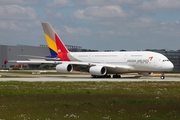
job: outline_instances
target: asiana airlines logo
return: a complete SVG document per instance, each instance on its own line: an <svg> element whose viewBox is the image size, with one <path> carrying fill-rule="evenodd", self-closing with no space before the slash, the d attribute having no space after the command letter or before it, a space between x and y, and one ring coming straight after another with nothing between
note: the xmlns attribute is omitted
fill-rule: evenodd
<svg viewBox="0 0 180 120"><path fill-rule="evenodd" d="M152 61L153 57L154 56L150 56L149 59L128 59L127 62L130 63L139 63L144 64L142 63L147 64L151 61Z"/></svg>
<svg viewBox="0 0 180 120"><path fill-rule="evenodd" d="M150 58L149 56L149 60L152 61L153 57L152 55Z"/></svg>

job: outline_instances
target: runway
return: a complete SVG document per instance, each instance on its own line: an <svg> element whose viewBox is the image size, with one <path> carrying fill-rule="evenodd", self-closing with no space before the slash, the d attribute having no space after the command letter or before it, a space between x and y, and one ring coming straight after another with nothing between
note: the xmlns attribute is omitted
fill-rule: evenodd
<svg viewBox="0 0 180 120"><path fill-rule="evenodd" d="M173 81L180 82L180 78L176 77L167 77L164 79L163 80L158 77L141 77L129 75L122 75L122 78L91 78L91 76L89 75L66 75L68 74L62 75L24 75L14 74L10 74L10 77L2 77L1 76L0 81L18 81L35 82L51 82L55 81L64 82L83 82L87 81L92 82L90 81L95 82L107 81L112 82L140 82L144 81L146 82L150 81L165 82L171 82Z"/></svg>

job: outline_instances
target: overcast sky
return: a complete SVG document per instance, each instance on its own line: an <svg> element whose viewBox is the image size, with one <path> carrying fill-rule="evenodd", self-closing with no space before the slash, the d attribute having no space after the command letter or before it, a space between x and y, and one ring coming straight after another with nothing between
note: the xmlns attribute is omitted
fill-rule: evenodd
<svg viewBox="0 0 180 120"><path fill-rule="evenodd" d="M82 46L84 48L102 50L133 50L156 49L180 50L180 0L0 0L0 44L7 45L15 45L19 44L28 45L38 46L41 44L46 44L41 25L41 22L47 22L51 23L54 28L57 32L65 44L68 45Z"/></svg>

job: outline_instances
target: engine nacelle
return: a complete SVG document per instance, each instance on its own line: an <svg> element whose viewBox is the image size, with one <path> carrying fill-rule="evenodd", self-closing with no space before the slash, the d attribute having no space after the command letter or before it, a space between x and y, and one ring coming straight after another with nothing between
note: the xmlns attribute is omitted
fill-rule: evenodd
<svg viewBox="0 0 180 120"><path fill-rule="evenodd" d="M140 72L137 74L145 76L149 76L153 74L152 72Z"/></svg>
<svg viewBox="0 0 180 120"><path fill-rule="evenodd" d="M94 66L90 67L89 71L92 75L96 75L101 76L105 75L107 71L106 67L100 66Z"/></svg>
<svg viewBox="0 0 180 120"><path fill-rule="evenodd" d="M59 72L64 72L64 73L68 72L72 72L73 70L73 66L70 64L58 64L56 67L56 71Z"/></svg>

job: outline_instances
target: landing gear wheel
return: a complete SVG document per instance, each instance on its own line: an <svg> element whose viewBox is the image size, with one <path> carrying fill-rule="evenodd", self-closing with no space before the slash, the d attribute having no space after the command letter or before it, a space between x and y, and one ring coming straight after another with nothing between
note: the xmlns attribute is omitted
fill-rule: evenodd
<svg viewBox="0 0 180 120"><path fill-rule="evenodd" d="M103 78L111 78L111 75L104 75Z"/></svg>
<svg viewBox="0 0 180 120"><path fill-rule="evenodd" d="M108 74L102 76L92 75L90 76L93 78L111 78L111 75L106 75Z"/></svg>
<svg viewBox="0 0 180 120"><path fill-rule="evenodd" d="M90 76L93 78L97 78L97 76L93 75Z"/></svg>
<svg viewBox="0 0 180 120"><path fill-rule="evenodd" d="M162 79L165 79L165 76L163 72L160 78Z"/></svg>
<svg viewBox="0 0 180 120"><path fill-rule="evenodd" d="M111 75L108 75L108 78L111 78Z"/></svg>
<svg viewBox="0 0 180 120"><path fill-rule="evenodd" d="M165 76L162 76L159 78L164 79L165 79Z"/></svg>
<svg viewBox="0 0 180 120"><path fill-rule="evenodd" d="M113 74L113 78L121 78L121 75L116 75L118 74L114 75Z"/></svg>

